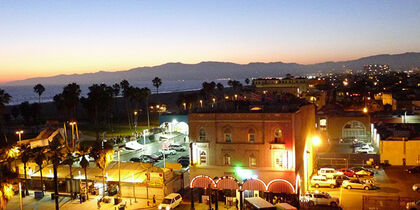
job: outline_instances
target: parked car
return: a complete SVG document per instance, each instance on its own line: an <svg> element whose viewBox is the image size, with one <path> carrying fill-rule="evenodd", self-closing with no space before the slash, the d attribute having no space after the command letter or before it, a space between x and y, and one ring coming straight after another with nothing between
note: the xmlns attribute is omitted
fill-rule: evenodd
<svg viewBox="0 0 420 210"><path fill-rule="evenodd" d="M407 169L408 173L420 173L420 166L417 166Z"/></svg>
<svg viewBox="0 0 420 210"><path fill-rule="evenodd" d="M313 176L311 179L311 186L313 186L317 188L322 187L327 187L334 188L338 185L337 184L336 180L332 179L328 179L324 176Z"/></svg>
<svg viewBox="0 0 420 210"><path fill-rule="evenodd" d="M159 151L166 155L169 155L167 154L171 155L175 155L177 152L175 150L171 149L162 149Z"/></svg>
<svg viewBox="0 0 420 210"><path fill-rule="evenodd" d="M141 162L140 158L131 158L130 161L135 162Z"/></svg>
<svg viewBox="0 0 420 210"><path fill-rule="evenodd" d="M165 210L175 209L174 208L181 204L182 200L182 198L180 194L176 193L172 193L165 197L161 204L159 204L158 209L160 210L164 209Z"/></svg>
<svg viewBox="0 0 420 210"><path fill-rule="evenodd" d="M354 144L358 142L358 139L355 137L343 137L345 138L341 138L339 142L342 143L349 143Z"/></svg>
<svg viewBox="0 0 420 210"><path fill-rule="evenodd" d="M333 179L336 181L337 185L342 185L343 181L347 180L351 180L350 179L348 176L344 175L334 175Z"/></svg>
<svg viewBox="0 0 420 210"><path fill-rule="evenodd" d="M361 147L367 144L367 143L359 141L358 141L354 143L353 146L354 148Z"/></svg>
<svg viewBox="0 0 420 210"><path fill-rule="evenodd" d="M178 144L173 144L175 143L169 145L170 149L172 149L176 151L186 151L186 147L182 145Z"/></svg>
<svg viewBox="0 0 420 210"><path fill-rule="evenodd" d="M154 160L150 155L141 155L140 157L140 161L144 163L151 163L156 162L155 158Z"/></svg>
<svg viewBox="0 0 420 210"><path fill-rule="evenodd" d="M420 184L414 184L412 187L413 191L418 192L420 193Z"/></svg>
<svg viewBox="0 0 420 210"><path fill-rule="evenodd" d="M322 168L318 170L318 175L321 175L326 177L327 178L333 178L334 175L341 175L344 173L335 170L334 168Z"/></svg>
<svg viewBox="0 0 420 210"><path fill-rule="evenodd" d="M374 185L370 182L364 181L357 179L350 179L352 180L347 180L343 181L342 186L343 187L349 189L360 189L369 190L374 189Z"/></svg>
<svg viewBox="0 0 420 210"><path fill-rule="evenodd" d="M371 170L363 167L354 167L350 168L350 169L357 173L358 172L362 170L367 171L365 172L369 172L369 175L373 175L375 173Z"/></svg>
<svg viewBox="0 0 420 210"><path fill-rule="evenodd" d="M356 147L355 150L356 153L369 153L374 152L374 147L368 144L366 144L360 147Z"/></svg>
<svg viewBox="0 0 420 210"><path fill-rule="evenodd" d="M353 170L345 168L341 168L343 169L339 169L338 171L343 173L345 175L349 177L353 177L355 176L355 172Z"/></svg>
<svg viewBox="0 0 420 210"><path fill-rule="evenodd" d="M337 207L339 204L339 200L337 197L333 197L327 193L326 192L314 191L309 191L303 196L302 201L306 203L311 207L317 205L329 205L332 207Z"/></svg>
<svg viewBox="0 0 420 210"><path fill-rule="evenodd" d="M418 202L407 202L406 207L407 210L420 210L420 200L416 201Z"/></svg>
<svg viewBox="0 0 420 210"><path fill-rule="evenodd" d="M162 160L163 158L163 153L158 151L158 152L153 153L151 156L153 159L158 160ZM169 155L170 154L165 154L165 158L167 158Z"/></svg>
<svg viewBox="0 0 420 210"><path fill-rule="evenodd" d="M177 160L178 164L181 160L188 160L189 161L190 160L189 156L182 156L178 158Z"/></svg>

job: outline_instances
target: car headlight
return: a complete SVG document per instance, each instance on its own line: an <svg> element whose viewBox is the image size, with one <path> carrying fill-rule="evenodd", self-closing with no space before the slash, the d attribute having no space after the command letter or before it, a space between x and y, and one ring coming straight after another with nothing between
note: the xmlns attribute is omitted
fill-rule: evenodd
<svg viewBox="0 0 420 210"><path fill-rule="evenodd" d="M162 206L159 206L158 209L161 210L162 208Z"/></svg>
<svg viewBox="0 0 420 210"><path fill-rule="evenodd" d="M170 210L170 206L168 206L167 205L166 210Z"/></svg>

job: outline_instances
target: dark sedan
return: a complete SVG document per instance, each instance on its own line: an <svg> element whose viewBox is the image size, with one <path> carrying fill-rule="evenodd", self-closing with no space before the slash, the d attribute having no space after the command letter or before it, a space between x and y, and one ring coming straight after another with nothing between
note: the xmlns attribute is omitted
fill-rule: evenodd
<svg viewBox="0 0 420 210"><path fill-rule="evenodd" d="M420 166L416 166L414 167L413 167L407 170L409 174L410 173L420 173Z"/></svg>

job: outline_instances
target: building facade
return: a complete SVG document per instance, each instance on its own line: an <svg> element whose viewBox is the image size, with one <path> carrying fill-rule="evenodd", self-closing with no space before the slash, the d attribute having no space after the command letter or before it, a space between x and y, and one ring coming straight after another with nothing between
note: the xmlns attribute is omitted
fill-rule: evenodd
<svg viewBox="0 0 420 210"><path fill-rule="evenodd" d="M197 113L189 114L189 119L191 147L191 187L207 186L196 182L200 179L207 179L213 187L219 189L242 190L254 196L262 192L285 193L296 193L304 191L306 185L305 181L313 173L312 163L314 155L311 138L315 135L315 109L313 105L301 106L298 111L290 113Z"/></svg>

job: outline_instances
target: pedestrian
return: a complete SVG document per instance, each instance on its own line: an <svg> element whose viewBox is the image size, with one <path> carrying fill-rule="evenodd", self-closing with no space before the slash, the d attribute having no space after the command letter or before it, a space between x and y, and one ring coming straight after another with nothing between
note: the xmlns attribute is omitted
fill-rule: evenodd
<svg viewBox="0 0 420 210"><path fill-rule="evenodd" d="M99 210L101 207L101 200L99 199L97 203L97 206Z"/></svg>
<svg viewBox="0 0 420 210"><path fill-rule="evenodd" d="M82 198L82 194L80 193L79 197L80 201L81 204L83 202Z"/></svg>
<svg viewBox="0 0 420 210"><path fill-rule="evenodd" d="M156 198L154 194L153 196L153 206L157 205L156 204Z"/></svg>

